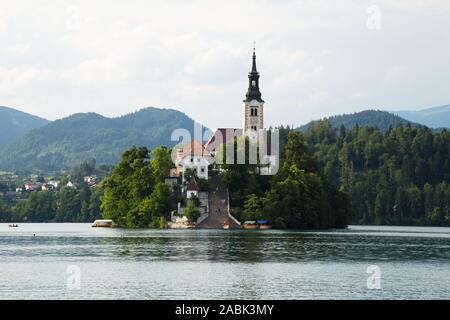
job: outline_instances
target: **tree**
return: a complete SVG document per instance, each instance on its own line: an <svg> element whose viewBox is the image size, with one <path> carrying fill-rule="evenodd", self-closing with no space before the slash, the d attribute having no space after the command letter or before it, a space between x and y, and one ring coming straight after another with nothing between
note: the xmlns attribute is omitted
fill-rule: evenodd
<svg viewBox="0 0 450 320"><path fill-rule="evenodd" d="M101 208L103 217L107 219L111 219L121 226L134 227L136 222L134 217L143 200L150 195L153 190L153 177L150 163L149 162L149 151L146 147L138 148L134 147L123 153L121 160L113 170L112 174L103 180L101 186L104 190L104 194L101 198L102 203Z"/></svg>
<svg viewBox="0 0 450 320"><path fill-rule="evenodd" d="M132 228L159 227L163 225L163 220L168 218L171 210L175 204L174 195L169 186L164 183L164 177L168 176L171 165L169 167L169 151L164 147L159 147L152 153L154 159L150 160L149 150L144 147L138 148L134 147L123 153L121 160L113 170L110 176L106 177L102 182L101 186L104 191L103 196L100 197L102 214L104 218L111 219L119 225Z"/></svg>
<svg viewBox="0 0 450 320"><path fill-rule="evenodd" d="M303 169L307 171L317 171L318 167L316 162L309 152L307 143L304 137L301 133L295 131L291 131L288 136L288 141L285 148L285 154L284 163L288 166L294 165L299 168Z"/></svg>
<svg viewBox="0 0 450 320"><path fill-rule="evenodd" d="M262 208L263 206L262 201L257 195L253 194L252 194L248 196L244 204L243 217L247 220L255 220L262 219L263 217Z"/></svg>
<svg viewBox="0 0 450 320"><path fill-rule="evenodd" d="M160 146L152 150L151 155L152 155L151 166L155 181L160 182L164 182L164 180L169 174L170 170L173 166L170 150L164 146Z"/></svg>
<svg viewBox="0 0 450 320"><path fill-rule="evenodd" d="M185 209L185 215L188 219L189 222L192 223L196 222L200 216L200 213L198 209L192 201L190 201Z"/></svg>

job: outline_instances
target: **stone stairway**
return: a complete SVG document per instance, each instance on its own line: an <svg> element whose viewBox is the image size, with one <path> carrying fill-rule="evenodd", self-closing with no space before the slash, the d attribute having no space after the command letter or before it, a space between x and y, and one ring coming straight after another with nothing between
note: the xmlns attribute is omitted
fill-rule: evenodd
<svg viewBox="0 0 450 320"><path fill-rule="evenodd" d="M228 216L228 203L227 188L225 184L221 181L219 176L214 174L211 177L209 181L209 216L197 225L197 228L212 229L223 229L223 224L226 220L230 224L230 228L241 228L241 226L233 219Z"/></svg>

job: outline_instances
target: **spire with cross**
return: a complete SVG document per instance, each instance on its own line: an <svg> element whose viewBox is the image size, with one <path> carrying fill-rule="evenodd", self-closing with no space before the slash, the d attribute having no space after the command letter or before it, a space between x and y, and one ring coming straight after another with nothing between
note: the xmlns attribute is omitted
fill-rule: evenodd
<svg viewBox="0 0 450 320"><path fill-rule="evenodd" d="M256 59L256 44L254 41L253 51L252 62L252 66L251 71L248 76L249 80L249 87L247 92L245 101L249 102L253 100L257 100L259 102L264 102L261 97L261 93L259 89L259 78L260 76L258 70L257 72Z"/></svg>

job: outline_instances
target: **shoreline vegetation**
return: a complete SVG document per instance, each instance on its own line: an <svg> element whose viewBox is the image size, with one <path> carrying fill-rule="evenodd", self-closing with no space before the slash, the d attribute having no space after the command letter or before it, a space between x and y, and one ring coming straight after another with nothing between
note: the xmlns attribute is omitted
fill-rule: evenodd
<svg viewBox="0 0 450 320"><path fill-rule="evenodd" d="M436 133L425 127L398 126L383 132L374 127L333 128L327 120L313 122L306 132L301 133L288 127L280 127L280 140L281 162L279 172L273 176L260 176L254 165L222 165L220 178L228 185L232 215L240 221L267 219L274 228L313 229L344 228L349 224L379 225L450 226L449 210L450 206L450 133L445 129ZM71 188L63 184L54 191L27 191L24 199L8 201L0 199L0 222L92 222L97 219L112 219L121 226L131 228L161 228L166 226L178 202L184 203L184 198L163 181L173 166L169 148L161 146L150 151L145 147L133 147L122 154L122 158L104 178L98 187L92 188L80 181L77 188ZM193 222L198 215L194 206L187 211ZM77 171L78 181L86 173ZM95 161L92 169L88 167L90 172L95 171Z"/></svg>
<svg viewBox="0 0 450 320"><path fill-rule="evenodd" d="M344 193L339 191L319 172L317 164L307 149L306 143L301 133L292 130L289 134L279 172L273 176L265 176L258 174L257 165L246 164L234 165L221 165L219 176L226 184L230 191L231 214L241 221L266 220L275 228L304 229L346 228L354 213L349 197ZM173 165L168 148L162 146L150 151L144 147L138 148L134 147L124 153L121 160L113 170L112 174L104 179L101 185L105 194L101 197L103 218L112 220L119 225L132 228L164 227L171 218L170 213L175 210L178 202L185 204L180 192L163 183ZM187 207L186 215L190 223L194 223L199 216L190 202ZM222 152L226 154L225 147ZM235 154L239 151L235 148Z"/></svg>

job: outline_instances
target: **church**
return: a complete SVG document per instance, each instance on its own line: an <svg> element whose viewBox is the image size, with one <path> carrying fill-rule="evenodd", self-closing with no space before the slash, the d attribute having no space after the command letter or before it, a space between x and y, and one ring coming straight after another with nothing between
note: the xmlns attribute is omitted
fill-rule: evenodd
<svg viewBox="0 0 450 320"><path fill-rule="evenodd" d="M257 69L255 48L253 51L251 69L248 75L248 88L242 104L243 111L242 122L242 128L218 128L206 143L195 140L188 141L174 148L176 154L175 167L171 172L171 178L177 181L181 178L181 192L184 196L187 203L197 200L200 216L193 225L198 228L241 228L241 223L230 214L229 192L227 187L215 170L211 172L211 166L218 161L217 153L222 145L244 136L258 143L260 151L265 149L259 135L260 132L264 132L264 103L259 85L260 75ZM187 208L178 203L177 215L173 215L170 224L170 228L179 228L190 227L184 214ZM272 174L271 167L272 163L276 163L276 159L269 154L265 153L260 161L265 164L258 168L260 174Z"/></svg>
<svg viewBox="0 0 450 320"><path fill-rule="evenodd" d="M193 171L200 177L204 179L208 179L208 166L214 162L214 159L220 146L242 136L255 137L259 131L264 129L264 103L259 85L260 75L257 70L256 59L256 52L255 47L253 50L251 70L248 75L248 88L243 101L243 115L242 128L218 128L208 141L204 144L198 141L190 141L177 149L176 174L180 174L183 178L183 182L185 182L185 174L186 170Z"/></svg>
<svg viewBox="0 0 450 320"><path fill-rule="evenodd" d="M249 136L256 135L259 130L264 129L264 101L261 94L259 84L260 75L257 70L256 59L256 51L254 47L252 58L252 65L251 70L248 75L248 87L247 92L243 101L243 124L242 128L218 128L212 137L206 142L205 147L211 154L215 154L221 144L226 143L244 135Z"/></svg>

